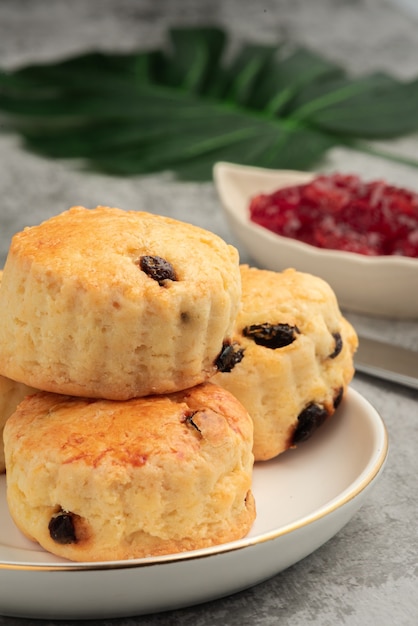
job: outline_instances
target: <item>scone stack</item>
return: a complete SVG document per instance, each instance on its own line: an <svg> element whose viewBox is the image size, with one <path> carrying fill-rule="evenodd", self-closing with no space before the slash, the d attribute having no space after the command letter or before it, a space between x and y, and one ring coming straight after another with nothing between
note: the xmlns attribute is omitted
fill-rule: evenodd
<svg viewBox="0 0 418 626"><path fill-rule="evenodd" d="M17 526L29 537L54 554L76 561L99 561L145 557L201 548L245 537L254 522L255 508L251 487L253 463L253 423L246 410L228 391L207 381L228 361L233 325L240 305L241 285L237 251L215 235L197 227L161 216L102 207L91 210L76 206L64 213L13 236L0 287L0 375L20 385L39 391L25 397L3 427L8 507Z"/></svg>
<svg viewBox="0 0 418 626"><path fill-rule="evenodd" d="M8 505L16 526L50 552L75 561L98 561L135 558L197 549L245 537L255 520L255 504L251 489L253 461L267 461L308 439L336 410L354 373L353 356L357 346L357 334L341 313L334 292L322 279L290 269L280 274L239 265L238 252L214 234L186 223L154 215L101 207L92 210L76 207L37 226L26 229L13 237L0 289L0 374L15 393L3 416Z"/></svg>

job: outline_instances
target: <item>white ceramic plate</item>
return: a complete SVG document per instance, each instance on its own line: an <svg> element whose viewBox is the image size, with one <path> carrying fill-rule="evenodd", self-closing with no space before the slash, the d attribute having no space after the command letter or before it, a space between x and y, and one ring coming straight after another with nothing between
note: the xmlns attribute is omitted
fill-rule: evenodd
<svg viewBox="0 0 418 626"><path fill-rule="evenodd" d="M361 506L384 465L388 444L385 426L375 409L357 392L351 388L334 416L309 441L269 462L255 464L254 489L258 513L253 529L245 539L213 548L163 557L130 561L76 564L54 557L23 537L10 519L5 498L5 476L0 478L0 615L50 619L95 619L138 615L183 607L218 598L252 586L278 573L311 553L337 533Z"/></svg>
<svg viewBox="0 0 418 626"><path fill-rule="evenodd" d="M277 271L290 267L319 276L328 282L335 292L341 307L360 313L397 318L418 318L418 259L398 256L381 256L375 257L335 250L322 249L290 238L280 236L252 222L249 217L249 204L252 197L260 193L270 193L279 188L308 182L313 177L312 173L283 170L273 170L220 162L214 165L214 181L230 227L259 267Z"/></svg>

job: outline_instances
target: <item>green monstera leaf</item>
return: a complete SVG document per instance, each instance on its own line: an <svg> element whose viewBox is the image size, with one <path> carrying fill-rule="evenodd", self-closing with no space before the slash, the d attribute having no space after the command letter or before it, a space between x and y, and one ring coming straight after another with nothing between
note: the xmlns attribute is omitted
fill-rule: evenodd
<svg viewBox="0 0 418 626"><path fill-rule="evenodd" d="M229 53L227 32L219 28L184 28L170 30L168 45L163 49L119 54L91 52L57 62L29 66L13 71L0 71L0 109L2 129L19 133L28 148L51 158L81 159L91 169L124 176L170 170L187 180L211 180L213 163L220 160L272 168L308 169L316 165L331 147L340 145L359 150L377 153L371 142L411 134L418 130L418 80L403 82L383 73L353 78L341 67L304 48L286 45L269 46L243 43L233 56ZM418 166L418 161L387 154L381 155Z"/></svg>

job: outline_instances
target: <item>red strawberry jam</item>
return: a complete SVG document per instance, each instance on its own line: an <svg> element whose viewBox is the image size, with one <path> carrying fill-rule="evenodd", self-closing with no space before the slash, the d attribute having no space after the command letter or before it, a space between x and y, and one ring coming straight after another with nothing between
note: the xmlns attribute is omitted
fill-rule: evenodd
<svg viewBox="0 0 418 626"><path fill-rule="evenodd" d="M250 220L280 235L296 239L320 248L336 249L368 255L401 255L411 257L418 257L418 194L408 190L389 185L382 181L363 182L357 175L344 175L336 173L331 175L319 175L307 184L283 188L271 194L260 194L252 199L250 205Z"/></svg>

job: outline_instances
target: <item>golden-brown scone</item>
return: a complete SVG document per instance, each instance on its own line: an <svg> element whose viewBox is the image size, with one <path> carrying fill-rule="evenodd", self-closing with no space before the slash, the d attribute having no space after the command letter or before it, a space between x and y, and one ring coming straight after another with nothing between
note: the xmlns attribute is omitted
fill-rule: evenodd
<svg viewBox="0 0 418 626"><path fill-rule="evenodd" d="M75 207L36 226L27 228L13 237L5 266L0 293L2 320L0 327L0 374L43 390L85 397L101 397L118 400L158 393L174 392L203 382L216 372L216 362L230 336L240 299L240 276L237 250L214 234L190 224L147 213L104 207L93 209Z"/></svg>
<svg viewBox="0 0 418 626"><path fill-rule="evenodd" d="M36 392L37 390L20 383L14 381L0 375L0 474L5 472L5 462L3 440L3 432L5 424L8 418L15 410L20 401L27 395ZM3 270L0 270L0 285L1 283L3 274Z"/></svg>
<svg viewBox="0 0 418 626"><path fill-rule="evenodd" d="M241 269L242 285L242 308L237 318L234 340L235 366L228 372L217 374L213 380L233 393L249 411L254 423L254 453L256 461L270 459L308 438L335 410L354 374L353 357L358 342L355 330L341 314L334 292L326 282L317 277L291 269L278 273L242 265Z"/></svg>
<svg viewBox="0 0 418 626"><path fill-rule="evenodd" d="M7 420L11 414L15 411L18 404L22 401L25 396L35 393L37 390L20 383L11 380L0 375L0 473L4 473L5 469L5 461L3 441L3 431Z"/></svg>
<svg viewBox="0 0 418 626"><path fill-rule="evenodd" d="M251 486L253 462L252 447L253 422L240 403L225 390L211 383L206 383L172 395L134 399L124 402L82 399L43 392L25 399L7 422L4 433L8 484L7 495L10 512L18 527L47 550L59 556L76 561L95 561L128 559L193 550L239 539L248 533L256 516Z"/></svg>

